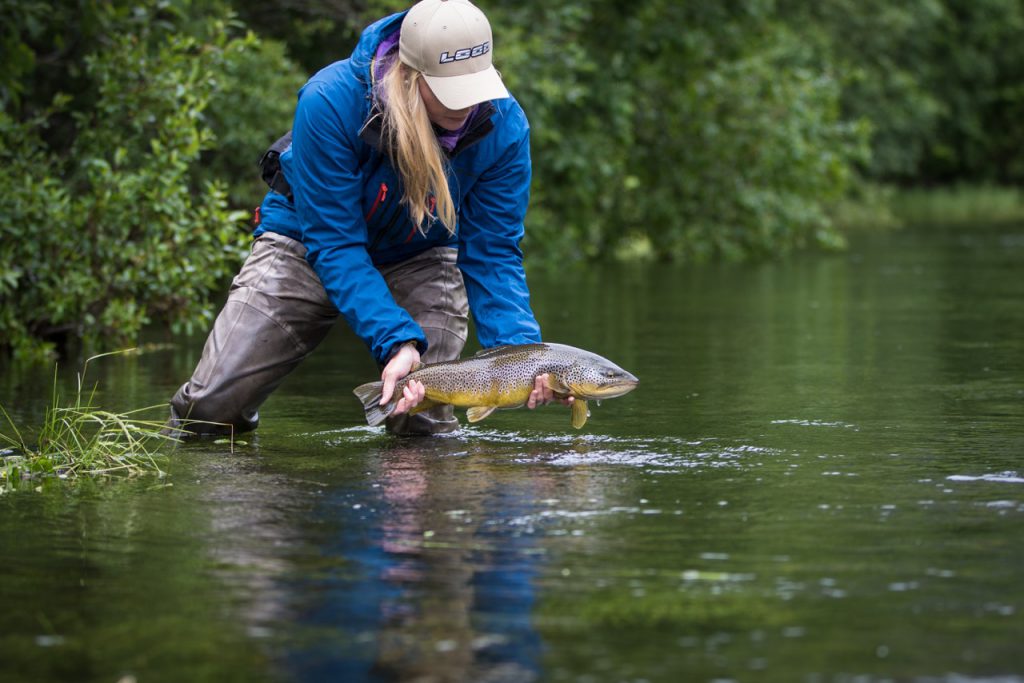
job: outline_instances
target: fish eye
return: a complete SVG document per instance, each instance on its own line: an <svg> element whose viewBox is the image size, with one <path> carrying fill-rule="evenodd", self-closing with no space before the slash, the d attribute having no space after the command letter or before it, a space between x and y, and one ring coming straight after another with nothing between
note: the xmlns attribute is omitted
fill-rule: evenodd
<svg viewBox="0 0 1024 683"><path fill-rule="evenodd" d="M611 370L607 370L603 373L605 377L612 378L616 377L619 373L615 371Z"/></svg>

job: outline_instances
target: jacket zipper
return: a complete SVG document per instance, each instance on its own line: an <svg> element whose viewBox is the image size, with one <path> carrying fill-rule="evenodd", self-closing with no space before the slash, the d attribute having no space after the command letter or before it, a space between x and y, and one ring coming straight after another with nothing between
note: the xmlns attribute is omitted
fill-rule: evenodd
<svg viewBox="0 0 1024 683"><path fill-rule="evenodd" d="M382 182L380 185L376 198L365 218L366 222L369 223L369 222L381 204L385 201L388 189L386 183Z"/></svg>

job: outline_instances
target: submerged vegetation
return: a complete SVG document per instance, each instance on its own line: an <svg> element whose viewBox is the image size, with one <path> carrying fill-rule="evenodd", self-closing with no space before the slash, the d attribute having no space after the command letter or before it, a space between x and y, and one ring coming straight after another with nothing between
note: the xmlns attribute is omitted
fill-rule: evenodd
<svg viewBox="0 0 1024 683"><path fill-rule="evenodd" d="M97 386L87 387L85 377L90 362L109 353L87 359L78 377L74 395L66 403L59 393L55 376L52 399L40 427L31 433L18 426L1 405L0 414L8 428L0 431L0 493L16 488L25 481L46 477L69 479L85 476L156 474L161 477L159 446L176 440L161 433L166 413L155 419L143 419L146 414L156 414L157 409L166 411L165 405L119 413L101 409L95 402Z"/></svg>

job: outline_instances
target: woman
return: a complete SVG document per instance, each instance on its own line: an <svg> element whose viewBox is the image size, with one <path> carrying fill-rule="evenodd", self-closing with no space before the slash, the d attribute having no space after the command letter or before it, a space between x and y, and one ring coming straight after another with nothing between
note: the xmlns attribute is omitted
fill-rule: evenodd
<svg viewBox="0 0 1024 683"><path fill-rule="evenodd" d="M457 359L466 341L468 312L472 311L482 346L539 342L541 333L531 310L520 248L531 173L528 120L491 65L492 39L487 17L467 0L423 0L406 12L385 18L366 28L351 58L330 65L311 78L299 93L291 144L279 157L284 183L274 184L261 205L252 253L232 284L228 300L216 320L194 374L171 400L172 425L192 433L256 429L260 404L325 336L340 312L383 368L383 403L390 400L396 383L418 363ZM458 424L448 406L410 416L406 413L424 398L423 385L410 381L388 426L397 433L452 432ZM541 375L527 405L532 408L553 398Z"/></svg>

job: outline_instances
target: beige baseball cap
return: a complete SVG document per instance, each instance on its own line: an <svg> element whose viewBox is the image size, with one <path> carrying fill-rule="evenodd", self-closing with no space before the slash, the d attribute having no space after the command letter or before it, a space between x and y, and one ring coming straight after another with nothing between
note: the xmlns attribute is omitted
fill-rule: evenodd
<svg viewBox="0 0 1024 683"><path fill-rule="evenodd" d="M493 40L490 25L485 15L474 5L466 0L422 0L410 9L402 23L399 45L399 57L402 62L422 73L427 83L439 101L449 109L458 110L489 100L509 97L508 93L492 63Z"/></svg>

